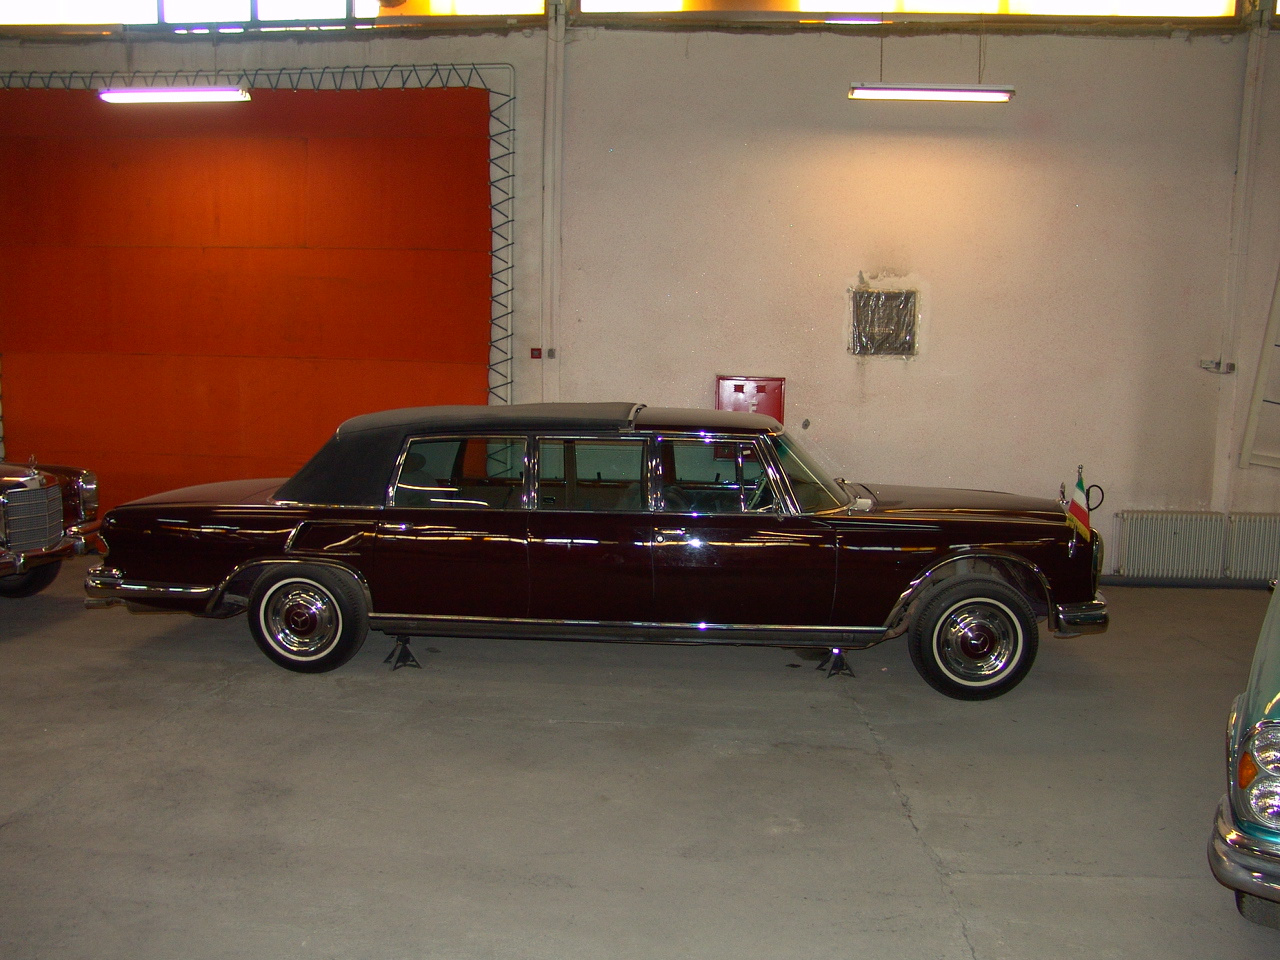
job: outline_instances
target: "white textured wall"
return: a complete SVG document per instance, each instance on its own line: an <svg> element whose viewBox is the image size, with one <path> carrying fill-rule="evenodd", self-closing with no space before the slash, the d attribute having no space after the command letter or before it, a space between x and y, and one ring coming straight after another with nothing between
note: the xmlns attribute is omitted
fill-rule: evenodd
<svg viewBox="0 0 1280 960"><path fill-rule="evenodd" d="M716 372L786 376L790 425L811 418L810 435L847 476L1052 493L1084 462L1087 480L1106 486L1109 507L1209 506L1220 378L1199 370L1198 359L1216 354L1224 289L1245 40L988 38L985 80L1017 84L1018 94L1009 106L861 104L846 99L849 81L879 78L880 42L828 36L770 37L597 33L571 45L567 55L565 273L560 388L565 399L617 395L707 405ZM860 275L903 274L923 292L921 354L911 361L856 358L847 353L848 288ZM979 41L973 37L889 39L883 49L886 80L976 80Z"/></svg>
<svg viewBox="0 0 1280 960"><path fill-rule="evenodd" d="M979 40L970 36L877 39L821 34L779 36L571 29L566 46L561 286L555 323L541 316L544 33L391 41L316 43L0 45L0 70L278 66L497 61L513 63L518 79L516 399L617 399L710 406L716 373L786 376L788 424L811 420L808 436L847 477L1052 492L1084 462L1087 481L1105 485L1104 532L1114 509L1169 507L1280 510L1280 470L1235 466L1280 250L1280 46L1269 51L1270 80L1259 141L1241 324L1225 358L1241 364L1235 376L1214 376L1198 366L1223 352L1229 232L1247 38L988 37L984 80L1018 86L1008 106L861 104L846 99L849 82L880 78L898 81L977 80ZM901 276L922 291L922 351L914 360L860 359L847 354L848 289L861 276ZM537 345L557 350L556 360L527 360Z"/></svg>

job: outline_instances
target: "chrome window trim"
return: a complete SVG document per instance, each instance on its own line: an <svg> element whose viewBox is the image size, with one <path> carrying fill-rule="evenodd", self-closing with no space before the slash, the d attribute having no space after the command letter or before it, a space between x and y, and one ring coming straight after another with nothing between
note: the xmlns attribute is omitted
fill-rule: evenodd
<svg viewBox="0 0 1280 960"><path fill-rule="evenodd" d="M273 498L266 504L239 504L235 505L237 509L259 509L277 507L293 508L374 511L380 511L385 509L384 505L328 503L308 503L292 500L281 500Z"/></svg>

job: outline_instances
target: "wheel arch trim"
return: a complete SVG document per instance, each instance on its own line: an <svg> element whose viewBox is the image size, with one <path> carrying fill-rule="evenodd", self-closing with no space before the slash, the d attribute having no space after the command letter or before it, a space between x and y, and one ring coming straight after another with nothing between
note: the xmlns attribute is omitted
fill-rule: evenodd
<svg viewBox="0 0 1280 960"><path fill-rule="evenodd" d="M259 558L240 564L212 591L206 612L209 616L230 616L244 611L248 605L248 598L255 584L271 570L284 567L322 567L339 571L350 576L360 589L367 613L372 611L372 594L366 578L355 568L347 564L328 558L296 557ZM244 593L232 592L232 586L244 583ZM236 597L233 602L227 597Z"/></svg>
<svg viewBox="0 0 1280 960"><path fill-rule="evenodd" d="M916 576L904 590L895 603L885 624L886 637L898 636L908 629L911 609L924 597L952 578L968 575L973 576L989 575L1021 593L1031 605L1033 612L1039 619L1043 605L1043 615L1052 620L1054 616L1053 595L1048 579L1042 570L1023 556L995 549L951 554L936 561Z"/></svg>

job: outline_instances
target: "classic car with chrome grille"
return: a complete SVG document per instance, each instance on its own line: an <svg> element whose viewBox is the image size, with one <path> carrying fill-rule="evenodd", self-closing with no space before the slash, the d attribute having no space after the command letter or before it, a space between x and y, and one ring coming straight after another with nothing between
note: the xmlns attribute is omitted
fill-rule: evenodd
<svg viewBox="0 0 1280 960"><path fill-rule="evenodd" d="M1246 689L1235 698L1228 721L1226 743L1227 791L1220 802L1208 846L1208 858L1215 877L1234 892L1238 912L1252 921L1280 930L1280 592L1273 594L1257 643Z"/></svg>
<svg viewBox="0 0 1280 960"><path fill-rule="evenodd" d="M25 597L38 592L54 582L64 557L87 551L97 528L97 478L91 471L62 466L0 462L0 597Z"/></svg>
<svg viewBox="0 0 1280 960"><path fill-rule="evenodd" d="M423 408L364 415L348 421L293 478L219 483L160 494L115 508L104 517L105 561L87 577L88 602L224 616L246 611L256 644L278 665L303 673L334 669L357 652L370 628L401 639L417 635L757 644L842 651L906 634L913 661L928 684L958 699L988 699L1012 689L1029 671L1037 650L1040 619L1062 636L1103 631L1108 617L1097 588L1102 548L1097 533L1081 534L1066 521L1063 502L988 492L897 487L832 479L775 419L755 414L597 403Z"/></svg>

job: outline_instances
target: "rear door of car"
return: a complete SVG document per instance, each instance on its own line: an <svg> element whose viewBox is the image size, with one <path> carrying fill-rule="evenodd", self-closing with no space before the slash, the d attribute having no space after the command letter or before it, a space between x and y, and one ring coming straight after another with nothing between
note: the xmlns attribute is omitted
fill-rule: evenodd
<svg viewBox="0 0 1280 960"><path fill-rule="evenodd" d="M406 445L378 530L375 560L369 579L374 612L385 615L497 618L522 618L528 614L528 528L526 459L528 442L524 436L496 435L415 438Z"/></svg>
<svg viewBox="0 0 1280 960"><path fill-rule="evenodd" d="M652 613L652 515L649 510L646 439L639 436L542 436L536 443L536 507L529 517L530 615L535 620L568 622L579 626L566 632L580 635L594 623L643 623Z"/></svg>

